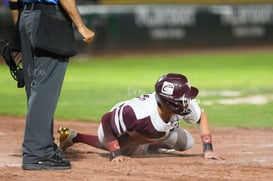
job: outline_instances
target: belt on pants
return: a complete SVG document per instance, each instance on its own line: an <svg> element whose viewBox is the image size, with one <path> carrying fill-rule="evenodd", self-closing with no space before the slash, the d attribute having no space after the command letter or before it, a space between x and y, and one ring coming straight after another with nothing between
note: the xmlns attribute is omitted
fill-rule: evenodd
<svg viewBox="0 0 273 181"><path fill-rule="evenodd" d="M48 9L52 9L59 10L59 5L54 4L38 3L27 3L29 4L24 4L24 9L27 10L39 10L46 9L44 10Z"/></svg>

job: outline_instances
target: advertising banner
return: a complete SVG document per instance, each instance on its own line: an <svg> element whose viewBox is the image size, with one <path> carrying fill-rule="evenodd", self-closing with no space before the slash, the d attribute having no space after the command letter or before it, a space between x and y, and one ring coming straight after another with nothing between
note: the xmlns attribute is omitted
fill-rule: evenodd
<svg viewBox="0 0 273 181"><path fill-rule="evenodd" d="M95 29L97 35L94 48L98 50L107 50L156 49L161 48L163 49L187 47L204 47L223 46L246 45L264 45L273 44L273 4L264 4L260 5L210 5L208 6L200 5L123 5L111 6L103 5L98 8L98 6L93 8L86 6L79 8L86 22Z"/></svg>

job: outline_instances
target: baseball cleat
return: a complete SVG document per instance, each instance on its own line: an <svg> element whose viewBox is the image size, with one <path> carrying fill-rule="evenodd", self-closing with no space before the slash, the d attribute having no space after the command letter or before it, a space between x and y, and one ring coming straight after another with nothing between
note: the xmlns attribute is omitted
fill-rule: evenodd
<svg viewBox="0 0 273 181"><path fill-rule="evenodd" d="M61 126L58 131L59 135L59 144L58 146L64 151L69 147L73 145L76 142L73 142L73 139L77 136L77 132L76 131L71 129L65 128Z"/></svg>
<svg viewBox="0 0 273 181"><path fill-rule="evenodd" d="M158 151L160 153L167 154L175 152L175 149L159 148Z"/></svg>

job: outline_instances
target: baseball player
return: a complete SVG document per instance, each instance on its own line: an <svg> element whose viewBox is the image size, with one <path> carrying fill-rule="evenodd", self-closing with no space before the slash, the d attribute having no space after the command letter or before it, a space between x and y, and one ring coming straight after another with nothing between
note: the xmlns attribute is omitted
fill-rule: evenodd
<svg viewBox="0 0 273 181"><path fill-rule="evenodd" d="M59 145L64 151L75 143L84 143L102 149L110 151L110 160L113 162L124 162L129 160L131 155L138 153L152 152L168 151L172 150L183 151L190 149L194 144L194 140L191 134L186 130L179 126L179 121L183 120L188 123L197 124L200 131L200 135L203 145L204 158L211 159L221 159L213 150L211 132L209 126L207 114L199 106L195 99L199 92L197 88L191 86L188 80L184 75L174 73L170 73L160 77L155 84L155 92L149 94L145 94L132 99L121 102L117 104L108 112L103 115L98 130L98 136L83 134L71 129L61 127L58 131L60 135L59 140Z"/></svg>

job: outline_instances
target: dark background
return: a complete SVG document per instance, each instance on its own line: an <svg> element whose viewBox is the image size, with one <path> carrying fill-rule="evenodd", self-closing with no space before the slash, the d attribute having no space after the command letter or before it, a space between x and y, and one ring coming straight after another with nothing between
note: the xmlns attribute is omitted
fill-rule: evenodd
<svg viewBox="0 0 273 181"><path fill-rule="evenodd" d="M259 3L251 4L247 3L225 4L191 4L187 3L173 4L114 4L116 5L107 4L107 1L92 1L83 0L77 1L78 7L84 21L96 34L96 38L91 46L87 46L82 42L79 34L75 31L77 42L78 53L103 53L121 51L150 50L158 50L162 51L176 49L208 48L221 47L252 46L269 46L273 44L273 4L269 3ZM14 36L14 27L8 7L4 6L4 1L0 7L0 39L5 39L12 40Z"/></svg>

